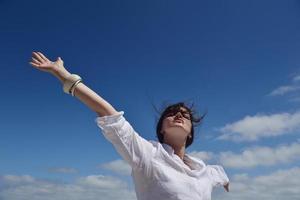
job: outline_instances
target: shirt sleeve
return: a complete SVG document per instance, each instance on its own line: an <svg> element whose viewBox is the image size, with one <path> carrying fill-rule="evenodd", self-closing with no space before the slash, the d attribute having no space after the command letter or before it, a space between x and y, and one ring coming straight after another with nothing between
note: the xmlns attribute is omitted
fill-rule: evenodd
<svg viewBox="0 0 300 200"><path fill-rule="evenodd" d="M212 181L213 187L218 186L223 186L229 183L229 179L224 169L221 165L207 165L207 168L208 174Z"/></svg>
<svg viewBox="0 0 300 200"><path fill-rule="evenodd" d="M96 117L95 121L98 126L102 131L105 138L112 143L115 148L122 158L132 167L136 167L143 168L145 164L149 161L151 156L154 149L153 145L148 141L142 137L136 132L128 121L124 117L124 111L119 111L117 114L104 116L100 117Z"/></svg>

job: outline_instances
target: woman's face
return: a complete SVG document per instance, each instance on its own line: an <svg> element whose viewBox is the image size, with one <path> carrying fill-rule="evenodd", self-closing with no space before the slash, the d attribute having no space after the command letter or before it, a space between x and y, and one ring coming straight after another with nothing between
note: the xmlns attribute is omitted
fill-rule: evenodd
<svg viewBox="0 0 300 200"><path fill-rule="evenodd" d="M187 137L191 134L191 130L192 126L191 117L187 109L183 107L181 107L179 111L179 109L171 111L166 115L163 121L162 126L161 132L164 136L164 143L177 145L181 145L186 141Z"/></svg>

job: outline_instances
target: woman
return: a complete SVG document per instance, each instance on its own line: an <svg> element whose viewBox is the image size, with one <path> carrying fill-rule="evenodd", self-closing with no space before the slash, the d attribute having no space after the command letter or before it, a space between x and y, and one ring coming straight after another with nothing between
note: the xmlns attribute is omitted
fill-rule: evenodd
<svg viewBox="0 0 300 200"><path fill-rule="evenodd" d="M200 122L203 117L199 118L195 117L192 110L182 102L168 106L161 115L157 125L156 133L159 141L146 140L138 134L124 117L124 111L116 111L113 106L85 85L82 81L80 76L71 73L66 70L60 57L54 62L51 61L40 52L33 52L32 57L31 65L39 70L51 73L59 79L63 85L63 91L76 97L98 114L95 121L101 130L106 139L110 141L120 155L132 168L132 176L135 184L135 188L137 199L142 200L207 200L211 199L211 193L214 186L223 186L228 193L229 189L229 180L222 166L218 165L207 165L201 160L185 154L185 149L192 144L194 137L194 123Z"/></svg>

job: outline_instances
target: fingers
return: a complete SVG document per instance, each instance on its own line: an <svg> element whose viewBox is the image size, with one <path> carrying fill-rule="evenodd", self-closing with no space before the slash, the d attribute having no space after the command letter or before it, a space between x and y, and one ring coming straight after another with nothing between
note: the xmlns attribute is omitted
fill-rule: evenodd
<svg viewBox="0 0 300 200"><path fill-rule="evenodd" d="M41 52L37 52L38 55L45 61L49 61Z"/></svg>
<svg viewBox="0 0 300 200"><path fill-rule="evenodd" d="M34 52L33 53L33 57L35 58L41 63L45 62L45 61L38 53Z"/></svg>
<svg viewBox="0 0 300 200"><path fill-rule="evenodd" d="M29 62L30 64L36 67L39 67L39 65L33 62Z"/></svg>
<svg viewBox="0 0 300 200"><path fill-rule="evenodd" d="M36 59L32 57L32 59L34 62L35 63L39 65L42 63L40 62Z"/></svg>

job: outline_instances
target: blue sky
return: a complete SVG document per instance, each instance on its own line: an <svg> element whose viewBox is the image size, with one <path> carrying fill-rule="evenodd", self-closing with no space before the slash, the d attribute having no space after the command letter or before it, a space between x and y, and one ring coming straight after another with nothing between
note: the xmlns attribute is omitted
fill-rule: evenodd
<svg viewBox="0 0 300 200"><path fill-rule="evenodd" d="M187 151L211 164L222 164L232 181L230 194L218 189L213 193L215 199L252 199L246 183L257 185L254 189L259 198L271 199L287 193L290 200L300 195L296 189L292 190L295 182L287 182L286 187L274 186L278 193L273 193L268 183L272 180L290 180L300 175L299 161L300 151L299 131L300 125L300 59L300 1L237 1L163 1L159 0L143 1L75 1L71 2L56 1L5 1L0 1L0 35L1 79L0 168L0 198L13 199L19 186L24 186L23 199L34 199L36 192L29 189L31 185L42 187L49 183L54 189L49 194L56 193L55 198L69 199L68 192L77 194L79 200L81 192L66 189L67 186L89 189L100 183L115 185L89 192L93 195L111 198L109 190L119 188L121 198L135 199L128 170L111 144L105 140L95 122L96 114L77 99L63 93L60 82L52 75L39 71L28 64L32 51L40 51L53 61L60 55L70 73L80 74L86 84L120 111L124 110L126 118L140 135L150 140L155 140L155 112L150 103L160 108L164 102L173 103L186 100L194 102L200 113L209 111L201 126L197 130L197 139ZM258 186L265 187L269 196L262 196ZM60 188L64 193L58 193Z"/></svg>

